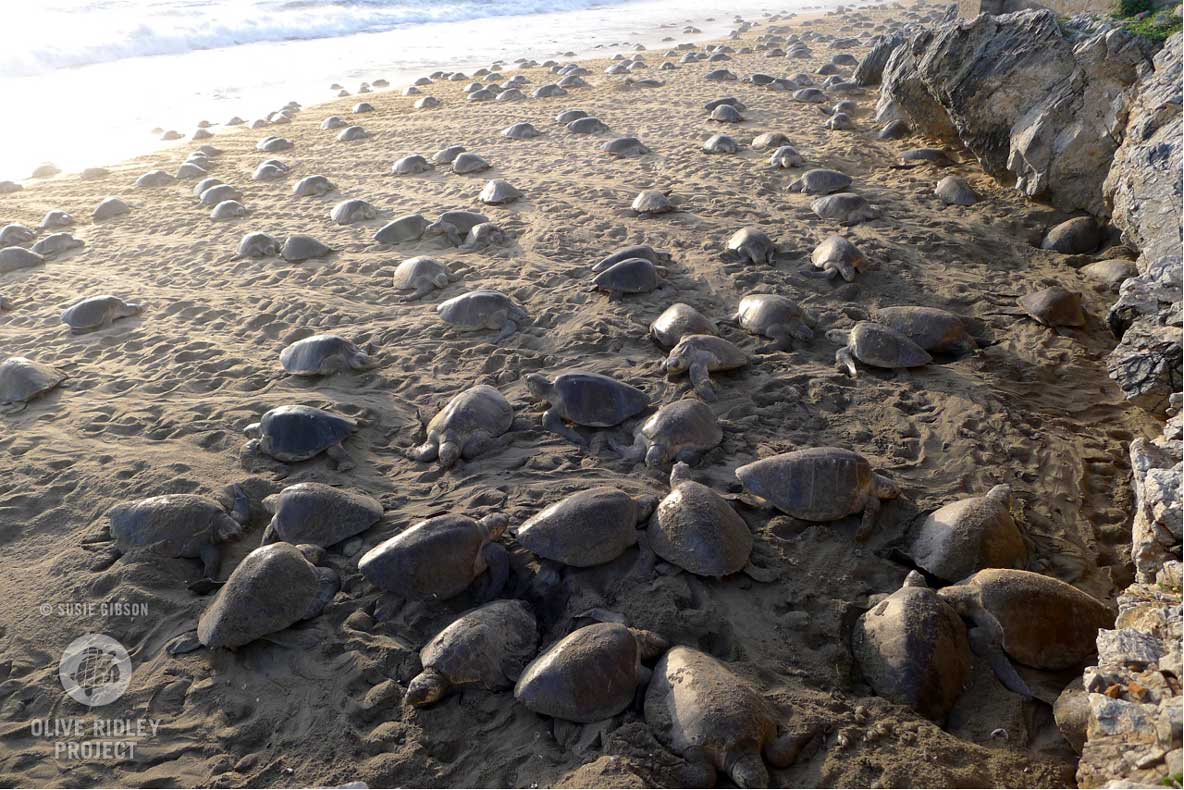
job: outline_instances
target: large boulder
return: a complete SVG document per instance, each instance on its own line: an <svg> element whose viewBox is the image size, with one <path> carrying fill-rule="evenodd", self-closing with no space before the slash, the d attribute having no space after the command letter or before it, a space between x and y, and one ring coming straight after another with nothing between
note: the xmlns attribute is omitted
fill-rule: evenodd
<svg viewBox="0 0 1184 790"><path fill-rule="evenodd" d="M880 84L887 63L894 50L906 42L905 35L897 30L886 34L877 36L873 39L872 46L869 52L859 64L853 74L853 81L862 86L871 86Z"/></svg>
<svg viewBox="0 0 1184 790"><path fill-rule="evenodd" d="M1181 111L1182 95L1181 34L1176 32L1154 58L1154 70L1145 75L1136 87L1134 100L1125 116L1125 132L1104 185L1104 194L1113 222L1122 232L1125 240L1140 249L1146 259L1153 260L1166 255L1179 255L1182 236L1180 207L1183 199L1180 174L1184 168Z"/></svg>
<svg viewBox="0 0 1184 790"><path fill-rule="evenodd" d="M1118 27L1080 17L1061 25L1051 11L1040 9L993 16L989 14L920 31L893 52L885 68L877 120L906 119L920 132L946 138L951 130L993 176L1001 180L1013 180L1022 192L1065 210L1084 210L1099 216L1106 210L1101 187L1116 149L1128 88L1136 82L1141 68L1150 68L1150 43Z"/></svg>
<svg viewBox="0 0 1184 790"><path fill-rule="evenodd" d="M1178 414L1168 423L1162 436L1153 441L1137 437L1130 446L1130 456L1136 500L1136 509L1132 529L1132 558L1139 581L1150 582L1165 562L1179 556L1184 518L1181 501L1181 474L1183 455L1181 445L1181 421L1184 416Z"/></svg>
<svg viewBox="0 0 1184 790"><path fill-rule="evenodd" d="M1184 354L1181 294L1184 269L1179 256L1165 256L1152 262L1142 275L1128 279L1122 284L1118 301L1112 306L1108 318L1111 329L1122 339L1107 360L1109 374L1118 384L1128 399L1153 414L1162 415L1166 413L1171 396L1184 386Z"/></svg>

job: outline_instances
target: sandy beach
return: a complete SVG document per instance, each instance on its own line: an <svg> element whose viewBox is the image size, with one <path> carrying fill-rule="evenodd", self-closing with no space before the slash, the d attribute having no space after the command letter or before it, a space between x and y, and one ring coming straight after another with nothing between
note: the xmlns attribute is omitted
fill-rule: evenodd
<svg viewBox="0 0 1184 790"><path fill-rule="evenodd" d="M502 692L467 689L424 709L401 704L425 642L478 602L473 592L433 605L399 607L357 571L361 554L417 522L442 513L508 516L511 576L503 596L531 603L545 648L602 610L725 661L776 707L783 727L815 736L791 768L770 772L773 786L1072 786L1076 756L1058 733L1049 708L1005 690L981 657L945 728L872 694L847 647L851 627L873 596L897 590L911 567L902 552L921 517L944 504L1008 483L1033 569L1107 600L1130 581L1127 443L1159 431L1106 377L1108 293L1076 270L1103 255L1069 257L1039 248L1046 229L1070 217L996 183L968 156L950 168L895 166L902 151L940 144L923 138L876 139L875 87L812 105L746 81L753 74L813 74L841 50L861 59L877 26L940 7L888 5L809 17L753 18L726 61L685 63L659 49L641 52L649 68L612 77L609 59L586 61L588 85L557 98L467 102L464 80L438 80L420 89L443 106L419 111L400 85L300 110L287 124L230 130L111 167L89 181L69 172L0 196L0 222L36 226L50 209L70 212L83 247L0 277L0 359L23 355L67 374L64 384L0 420L0 553L6 569L0 601L0 786L337 786L362 781L373 787L685 786L687 764L657 740L636 706L602 723L562 729ZM580 448L541 427L545 404L530 396L524 376L582 370L605 374L644 390L654 407L694 394L686 377L667 379L647 326L675 301L695 306L751 357L744 368L711 374L725 438L693 467L694 478L733 499L773 580L701 578L661 563L656 573L636 573L636 547L609 564L564 571L558 587L538 598L538 559L514 540L514 528L563 496L602 484L663 498L669 473L622 459L610 444L631 442L636 417ZM93 539L116 504L167 493L211 494L251 477L257 494L310 480L375 496L386 511L350 555L327 552L342 588L320 615L241 648L170 655L164 647L192 627L211 598L188 590L200 562L131 552L117 559ZM859 516L818 525L757 508L741 495L735 468L775 453L825 445L854 449L900 485L866 543L854 540ZM862 367L854 380L834 365L837 344L826 336L891 305L931 305L964 316L983 348L906 371ZM242 467L244 429L272 407L308 404L362 421L344 446L355 468L341 471L325 456L289 465L284 478ZM513 427L483 453L448 470L409 458L429 419L454 395L479 383L496 387L514 407ZM57 660L73 638L103 632L127 647L135 669L128 692L103 708L86 708L62 693ZM787 351L757 352L767 341L727 323L745 293L785 294L813 316L816 337ZM419 212L431 221L451 208L482 212L505 233L506 243L466 252L435 236L390 246L373 235L394 218ZM246 217L214 222L186 179L157 188L132 187L144 172L177 168L203 142L219 148L209 173L240 190ZM811 166L843 171L881 217L848 228L819 218L789 184ZM589 288L595 262L629 243L669 252L662 288L613 300ZM278 356L292 341L331 332L371 350L376 368L310 379L286 374ZM461 332L440 320L435 305L478 287L503 292L530 316L512 336L495 343L496 331ZM130 754L73 759L56 745L91 738L46 732L46 721L154 721ZM1056 284L1084 293L1085 328L1055 331L1017 314L1016 297ZM312 235L334 252L302 263L235 257L240 238L252 232ZM72 334L59 318L65 307L103 293L143 305L143 311L90 334ZM852 283L809 276L811 250L835 232L854 242L869 261ZM396 265L419 254L445 261L460 278L414 302L392 287ZM492 168L462 176L441 165L419 175L393 176L394 161L453 145L481 155ZM808 59L773 59L758 45L771 27L861 39L848 50L813 41ZM729 236L748 225L762 229L779 245L773 264L740 263L723 255ZM259 543L269 517L255 504L249 524L221 557L220 581ZM785 133L806 164L781 170L749 143L763 132ZM933 186L950 173L964 178L982 199L972 206L944 206ZM555 116L578 107L611 129L596 135L569 134ZM355 197L379 209L375 219L339 226L329 211ZM743 123L712 122L703 104L730 95L744 103ZM674 212L638 216L629 205L645 189L668 192ZM852 131L828 130L824 110L845 97L858 104ZM524 193L508 205L484 205L477 195L495 177ZM636 136L652 153L615 158L599 147L615 136ZM337 187L319 198L292 195L297 180L320 173ZM370 134L350 143L320 125L335 114ZM274 156L292 168L281 180L252 181L256 166ZM91 211L110 195L130 205L128 214L92 222ZM528 77L525 93L557 79L547 67L500 69ZM706 154L702 142L724 132L741 143L738 154ZM506 139L501 130L526 121L543 133L531 140ZM291 150L262 154L255 145L269 134L290 139ZM704 80L717 67L737 74L735 83ZM92 604L134 604L131 616Z"/></svg>

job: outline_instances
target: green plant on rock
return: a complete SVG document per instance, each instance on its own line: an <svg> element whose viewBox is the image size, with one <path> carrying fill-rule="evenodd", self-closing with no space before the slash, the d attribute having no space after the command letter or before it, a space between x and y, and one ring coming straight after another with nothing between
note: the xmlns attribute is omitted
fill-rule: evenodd
<svg viewBox="0 0 1184 790"><path fill-rule="evenodd" d="M1164 42L1172 35L1181 29L1181 4L1154 11L1151 0L1116 0L1112 16L1121 22L1124 28L1135 34L1157 42Z"/></svg>

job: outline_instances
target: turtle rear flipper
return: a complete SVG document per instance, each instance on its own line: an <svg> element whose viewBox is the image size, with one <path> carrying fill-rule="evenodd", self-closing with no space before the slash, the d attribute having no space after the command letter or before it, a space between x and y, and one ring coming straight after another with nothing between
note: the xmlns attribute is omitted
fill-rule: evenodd
<svg viewBox="0 0 1184 790"><path fill-rule="evenodd" d="M174 656L180 655L198 650L204 647L197 636L196 630L192 630L175 637L166 644L165 650L169 655Z"/></svg>
<svg viewBox="0 0 1184 790"><path fill-rule="evenodd" d="M487 566L488 572L479 596L483 603L491 601L497 598L505 587L509 577L510 569L509 555L504 546L490 541L482 549L482 558Z"/></svg>
<svg viewBox="0 0 1184 790"><path fill-rule="evenodd" d="M997 620L986 612L974 613L975 626L968 631L969 642L974 653L987 658L995 675L1006 688L1026 698L1033 698L1034 694L1028 685L1020 676L1004 652L1002 645L1002 629Z"/></svg>

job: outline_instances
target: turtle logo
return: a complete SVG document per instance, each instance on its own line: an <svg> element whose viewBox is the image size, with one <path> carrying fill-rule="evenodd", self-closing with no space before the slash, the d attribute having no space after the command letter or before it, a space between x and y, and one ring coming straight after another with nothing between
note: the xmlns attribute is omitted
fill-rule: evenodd
<svg viewBox="0 0 1184 790"><path fill-rule="evenodd" d="M103 634L87 634L73 641L64 651L59 664L59 676L64 689L71 698L87 707L99 707L115 701L125 693L130 682L132 671L132 665L128 652L117 640Z"/></svg>

